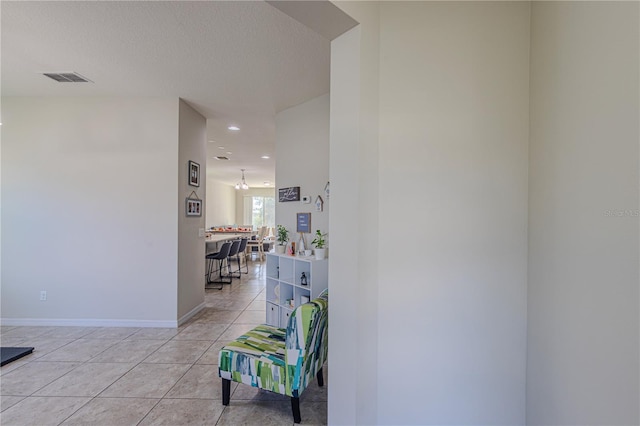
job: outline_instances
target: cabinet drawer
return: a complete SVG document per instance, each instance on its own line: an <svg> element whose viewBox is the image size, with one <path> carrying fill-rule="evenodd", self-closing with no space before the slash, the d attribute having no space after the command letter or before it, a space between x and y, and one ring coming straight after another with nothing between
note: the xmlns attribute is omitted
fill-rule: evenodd
<svg viewBox="0 0 640 426"><path fill-rule="evenodd" d="M266 302L266 324L272 326L279 327L280 313L280 307L272 303Z"/></svg>
<svg viewBox="0 0 640 426"><path fill-rule="evenodd" d="M289 320L289 318L293 310L282 307L280 309L280 328L286 328Z"/></svg>

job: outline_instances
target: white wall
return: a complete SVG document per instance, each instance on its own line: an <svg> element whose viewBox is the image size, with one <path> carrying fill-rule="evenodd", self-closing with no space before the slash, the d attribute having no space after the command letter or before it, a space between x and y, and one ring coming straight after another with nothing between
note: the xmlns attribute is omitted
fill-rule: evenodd
<svg viewBox="0 0 640 426"><path fill-rule="evenodd" d="M379 411L380 423L392 423L399 418L410 424L523 424L525 411L527 204L528 86L529 4L520 2L498 3L429 3L382 4L380 15L380 123L380 238L381 256L379 306L379 360L392 360L409 341L414 347L403 356L406 373L398 375L398 368L382 368L379 373L379 399L387 402Z"/></svg>
<svg viewBox="0 0 640 426"><path fill-rule="evenodd" d="M639 168L639 8L637 2L534 2L532 6L530 196L528 373L527 378L527 423L531 425L640 425L639 353Z"/></svg>
<svg viewBox="0 0 640 426"><path fill-rule="evenodd" d="M329 264L329 280L330 298L329 323L334 325L329 329L329 385L328 424L378 424L378 407L386 403L378 400L378 383L380 367L378 361L378 302L380 259L378 255L378 107L379 30L378 25L378 3L347 2L338 4L342 9L360 22L366 22L332 41L330 131L330 170L332 207L330 214L331 254Z"/></svg>
<svg viewBox="0 0 640 426"><path fill-rule="evenodd" d="M204 235L205 215L198 217L186 217L185 210L186 197L193 197L192 192L195 191L197 197L204 200L206 192L206 119L181 99L179 105L179 125L178 186L177 199L178 221L178 278L177 282L178 290L178 318L181 323L188 319L204 307L205 243ZM200 187L188 185L189 161L194 161L200 165ZM207 212L206 203L202 203L202 211Z"/></svg>
<svg viewBox="0 0 640 426"><path fill-rule="evenodd" d="M175 325L177 310L177 219L176 196L178 189L178 101L174 99L48 98L6 98L2 99L2 275L1 302L3 324L17 323L52 324ZM40 290L48 291L48 301L39 301Z"/></svg>
<svg viewBox="0 0 640 426"><path fill-rule="evenodd" d="M332 201L324 196L324 188L329 179L329 95L327 94L280 112L276 116L276 198L278 188L300 186L301 196L306 195L311 196L311 204L305 204L301 202L276 202L276 223L285 226L289 231L290 240L297 242L300 236L296 232L296 213L310 212L312 233L304 236L308 246L313 239L313 233L319 228L324 234L329 228L329 207ZM323 212L316 212L314 202L319 194L324 200ZM330 247L331 234L327 238Z"/></svg>
<svg viewBox="0 0 640 426"><path fill-rule="evenodd" d="M206 184L206 198L207 202L206 211L206 228L219 225L233 224L236 220L236 191L233 186L224 184L214 179L208 178Z"/></svg>
<svg viewBox="0 0 640 426"><path fill-rule="evenodd" d="M331 323L340 326L329 338L334 358L358 360L343 368L330 366L329 423L366 423L358 405L370 391L349 383L363 380L359 355L372 357L353 343L361 333L378 336L376 344L367 347L377 352L377 404L367 408L377 411L374 420L380 424L524 424L525 414L528 91L529 4L525 3L381 3L378 23L373 5L340 5L362 25L332 42L332 106L344 109L331 114L331 178L335 193L332 225L333 245L341 250L337 260L330 263L330 288L339 288L332 295ZM366 209L367 199L352 197L365 187L367 170L375 170L376 161L379 172L377 199L378 211ZM362 257L359 248L372 231L357 224L377 222L379 259ZM376 33L379 37L379 136L368 109L376 106L375 66ZM377 291L377 308L367 310L359 300L363 291ZM378 274L378 282L370 282L362 265ZM365 162L367 148L379 153Z"/></svg>

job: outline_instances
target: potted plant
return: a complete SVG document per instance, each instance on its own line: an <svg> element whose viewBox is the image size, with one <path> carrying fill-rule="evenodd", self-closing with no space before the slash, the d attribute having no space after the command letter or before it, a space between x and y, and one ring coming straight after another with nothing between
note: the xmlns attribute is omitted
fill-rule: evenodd
<svg viewBox="0 0 640 426"><path fill-rule="evenodd" d="M277 225L277 238L276 238L278 243L275 247L276 253L282 254L285 252L286 246L286 245L289 240L288 230L283 226L281 225Z"/></svg>
<svg viewBox="0 0 640 426"><path fill-rule="evenodd" d="M320 230L316 230L315 238L312 242L315 248L314 252L315 254L315 258L318 260L324 259L326 255L326 242L325 238L327 234L322 234Z"/></svg>

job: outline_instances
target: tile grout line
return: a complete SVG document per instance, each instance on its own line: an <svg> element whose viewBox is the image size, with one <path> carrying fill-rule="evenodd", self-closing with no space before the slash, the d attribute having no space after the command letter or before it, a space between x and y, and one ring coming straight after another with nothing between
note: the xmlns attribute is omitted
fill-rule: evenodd
<svg viewBox="0 0 640 426"><path fill-rule="evenodd" d="M255 312L258 310L253 310L249 311L249 307L254 304L264 291L264 283L261 285L253 285L255 281L259 282L265 279L260 280L261 272L253 274L252 278L243 283L241 278L238 284L229 288L228 292L223 294L223 298L227 298L232 301L238 298L246 300L243 307L231 322L221 324L226 324L218 336L210 342L201 354L192 362L188 363L188 368L164 394L158 398L157 401L138 422L138 424L144 421L155 408L163 401L168 399L167 396L178 384L198 363L215 344L221 342L221 337L235 325L245 326L250 324L239 323L237 322L240 317L248 312ZM39 358L31 360L11 371L6 374L20 370L25 365L35 362L43 363L56 362L79 362L79 364L61 376L54 379L39 387L29 395L25 396L21 395L16 397L22 398L15 404L7 408L8 409L25 400L31 398L35 398L35 394L57 380L62 378L68 375L82 366L92 364L92 361L109 350L124 342L129 342L137 339L129 339L141 330L141 328L117 339L117 341L101 350L87 359L82 361L55 361L41 360L41 358L55 352L81 340L98 340L108 339L108 334L104 337L95 338L89 337L93 334L99 332L101 328L97 328L84 334L70 338L70 341L55 349ZM144 364L147 359L157 352L169 342L178 342L182 341L176 337L191 325L198 324L198 319L191 321L191 322L174 335L167 339L159 346L135 363L128 369L116 377L112 382L99 392L93 396L88 396L88 400L63 419L60 424L64 423L97 398L112 398L101 395L127 374L140 365ZM218 424L224 415L226 407L223 407L215 423ZM20 328L18 327L13 327L3 330L2 334ZM209 398L176 398L183 400L187 399L202 400L209 400ZM213 307L213 311L221 312L227 310ZM39 338L47 338L45 333L39 336ZM157 340L155 339L140 339L138 340L142 341L147 340ZM48 338L56 340L57 336L53 336ZM145 363L147 364L164 364L162 363ZM141 397L144 399L155 399L157 398L147 398ZM193 339L196 341L203 341L199 339ZM214 364L201 364L204 366ZM248 299L243 298L250 295ZM186 338L184 341L191 340ZM238 390L235 388L234 393ZM208 339L202 339L208 341Z"/></svg>

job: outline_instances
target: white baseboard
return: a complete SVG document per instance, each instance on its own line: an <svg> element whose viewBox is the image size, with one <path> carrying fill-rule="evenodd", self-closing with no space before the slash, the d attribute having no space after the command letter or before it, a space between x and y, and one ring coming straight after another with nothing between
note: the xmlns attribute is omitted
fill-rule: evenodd
<svg viewBox="0 0 640 426"><path fill-rule="evenodd" d="M180 326L187 322L190 319L199 312L205 307L205 302L202 302L201 304L197 306L186 314L181 317L178 321L178 326Z"/></svg>
<svg viewBox="0 0 640 426"><path fill-rule="evenodd" d="M0 318L0 324L4 326L70 326L93 327L128 327L151 328L178 328L178 321L152 320L123 320L101 319L57 319L35 318ZM204 303L201 305L204 307Z"/></svg>
<svg viewBox="0 0 640 426"><path fill-rule="evenodd" d="M103 319L61 319L39 318L0 318L0 325L5 326L69 326L92 327L127 327L150 328L176 328L185 323L205 307L205 303L203 302L176 321L156 320L125 320Z"/></svg>

